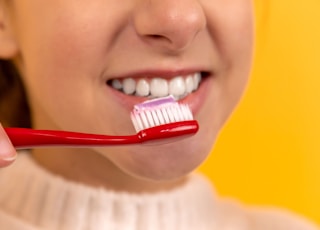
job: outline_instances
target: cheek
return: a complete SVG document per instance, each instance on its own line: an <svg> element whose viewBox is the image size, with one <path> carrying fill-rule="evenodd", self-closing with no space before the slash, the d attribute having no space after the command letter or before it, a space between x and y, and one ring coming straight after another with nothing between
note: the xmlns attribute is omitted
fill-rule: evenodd
<svg viewBox="0 0 320 230"><path fill-rule="evenodd" d="M20 42L21 46L21 58L19 64L28 93L31 102L31 106L36 117L41 113L46 113L55 118L60 117L68 117L64 114L74 114L74 111L80 111L84 104L93 98L92 85L96 84L98 76L98 68L87 60L90 60L96 64L96 55L94 50L88 48L91 43L98 44L97 37L89 36L84 36L85 31L80 29L75 26L71 28L71 24L67 26L61 26L59 22L47 16L42 22L35 22L36 18L31 17L26 25L25 34ZM31 25L37 25L37 30L33 29Z"/></svg>
<svg viewBox="0 0 320 230"><path fill-rule="evenodd" d="M208 29L222 59L226 62L231 62L235 57L239 60L248 60L247 54L252 52L254 19L253 16L253 5L251 0L228 0L224 1L216 0L203 0L203 5L207 18L207 23ZM244 55L243 58L240 56Z"/></svg>
<svg viewBox="0 0 320 230"><path fill-rule="evenodd" d="M105 28L111 24L106 15L102 15L101 10L98 10L98 3L88 5L84 11L84 4L80 4L71 1L69 2L57 1L57 3L50 3L43 5L43 8L36 14L32 14L27 12L36 12L37 8L40 3L27 5L25 10L17 10L22 16L18 17L18 25L23 25L23 28L17 27L17 33L21 50L21 59L28 75L35 76L39 73L44 76L48 75L57 77L62 76L76 79L81 76L78 72L86 73L89 71L94 72L94 66L89 69L89 63L93 63L98 66L102 61L105 54L110 43L112 34L114 34L114 28ZM54 84L58 81L52 81Z"/></svg>
<svg viewBox="0 0 320 230"><path fill-rule="evenodd" d="M239 101L246 87L252 64L254 37L254 23L252 2L248 0L229 0L219 3L208 0L204 0L208 23L208 27L213 41L217 49L222 64L216 70L214 80L212 83L213 89L209 96L206 106L207 110L203 110L200 116L205 121L208 114L212 114L212 122L219 130L231 114Z"/></svg>

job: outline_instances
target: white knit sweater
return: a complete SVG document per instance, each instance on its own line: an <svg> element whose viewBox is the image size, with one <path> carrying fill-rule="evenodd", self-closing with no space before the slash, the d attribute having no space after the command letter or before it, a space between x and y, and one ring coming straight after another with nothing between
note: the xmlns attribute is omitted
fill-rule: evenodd
<svg viewBox="0 0 320 230"><path fill-rule="evenodd" d="M90 187L65 180L60 177L51 174L36 164L27 153L19 154L17 162L8 168L0 170L0 230L7 230L128 230L260 230L314 230L319 229L303 219L281 212L268 210L246 209L233 201L217 200L209 182L200 175L192 175L184 186L172 191L153 194L136 194L118 193Z"/></svg>

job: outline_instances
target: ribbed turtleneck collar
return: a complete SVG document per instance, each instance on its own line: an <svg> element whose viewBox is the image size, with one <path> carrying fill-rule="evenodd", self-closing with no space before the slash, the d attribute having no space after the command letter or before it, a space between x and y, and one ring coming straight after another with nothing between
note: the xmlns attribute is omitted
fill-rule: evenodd
<svg viewBox="0 0 320 230"><path fill-rule="evenodd" d="M215 206L211 184L199 175L191 175L186 183L181 187L171 191L152 194L138 194L120 193L92 187L68 181L58 176L53 175L35 163L27 153L21 153L14 165L0 172L0 208L10 215L34 226L38 229L71 230L148 230L195 230L207 229L214 225Z"/></svg>

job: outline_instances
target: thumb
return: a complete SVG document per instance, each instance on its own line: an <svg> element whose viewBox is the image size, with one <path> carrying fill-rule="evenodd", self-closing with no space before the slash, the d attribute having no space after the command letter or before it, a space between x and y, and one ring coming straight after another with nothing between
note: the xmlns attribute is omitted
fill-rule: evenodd
<svg viewBox="0 0 320 230"><path fill-rule="evenodd" d="M11 142L5 132L1 124L0 125L0 168L3 167L10 165L16 158L17 154L17 153Z"/></svg>

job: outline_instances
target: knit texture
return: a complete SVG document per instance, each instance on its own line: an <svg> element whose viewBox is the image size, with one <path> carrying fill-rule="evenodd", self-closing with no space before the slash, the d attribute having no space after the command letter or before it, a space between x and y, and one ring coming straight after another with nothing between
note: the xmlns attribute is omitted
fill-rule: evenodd
<svg viewBox="0 0 320 230"><path fill-rule="evenodd" d="M186 184L175 190L153 194L132 194L109 191L101 188L95 188L68 181L58 176L53 175L35 163L27 152L19 155L17 162L8 168L0 170L0 230L119 230L206 230L210 229L217 230L247 230L251 229L268 230L284 229L297 230L317 230L304 221L297 221L289 215L279 215L274 212L259 214L256 209L254 213L244 209L234 201L217 201L210 183L200 175L191 175Z"/></svg>
<svg viewBox="0 0 320 230"><path fill-rule="evenodd" d="M17 162L0 173L0 208L12 216L18 218L31 225L38 226L42 229L80 230L91 229L98 230L102 229L141 230L157 229L161 230L198 229L206 229L206 225L212 225L212 217L215 211L214 206L213 191L209 184L199 176L192 176L186 185L173 191L157 193L156 195L146 194L135 195L126 193L118 193L97 188L93 188L76 183L67 181L57 176L51 174L36 164L29 155L24 153L19 155Z"/></svg>

